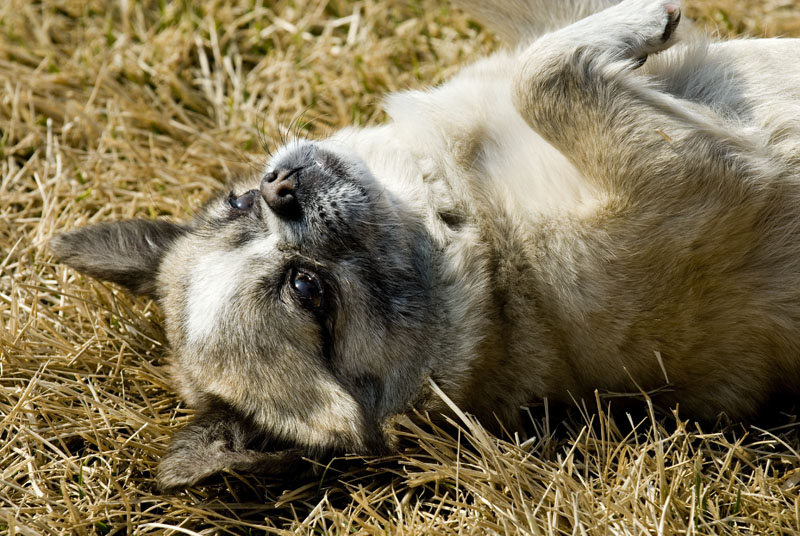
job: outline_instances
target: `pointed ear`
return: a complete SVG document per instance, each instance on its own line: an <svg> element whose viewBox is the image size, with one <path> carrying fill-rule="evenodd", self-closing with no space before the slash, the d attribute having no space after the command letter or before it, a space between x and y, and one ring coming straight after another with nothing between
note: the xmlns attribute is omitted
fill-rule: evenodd
<svg viewBox="0 0 800 536"><path fill-rule="evenodd" d="M49 242L49 246L56 258L81 272L96 278L118 284L137 294L145 294L155 297L157 293L156 282L158 267L165 252L174 240L188 231L188 227L160 220L143 220L139 219L93 225L58 235Z"/></svg>
<svg viewBox="0 0 800 536"><path fill-rule="evenodd" d="M178 432L158 466L158 486L162 491L171 492L192 486L216 474L227 470L265 475L290 475L294 478L314 474L316 466L302 458L307 454L300 448L269 451L267 447L268 442L253 432L256 428L253 423L245 419L227 406L202 411Z"/></svg>

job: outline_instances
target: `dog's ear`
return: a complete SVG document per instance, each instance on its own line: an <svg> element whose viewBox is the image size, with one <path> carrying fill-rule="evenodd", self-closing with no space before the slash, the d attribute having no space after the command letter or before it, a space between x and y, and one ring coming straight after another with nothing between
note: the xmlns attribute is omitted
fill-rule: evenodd
<svg viewBox="0 0 800 536"><path fill-rule="evenodd" d="M229 470L245 473L268 475L290 475L294 478L314 474L316 466L304 458L304 451L298 448L286 448L279 450L269 450L273 445L254 432L257 428L254 424L229 408L224 406L203 410L197 415L175 435L170 446L159 464L157 479L159 488L165 492L172 492L192 486L218 473Z"/></svg>
<svg viewBox="0 0 800 536"><path fill-rule="evenodd" d="M186 226L159 220L128 220L119 222L96 224L61 234L49 241L49 247L57 259L85 274L121 285L136 294L144 294L157 297L156 279L159 265L163 256L173 241L188 231Z"/></svg>

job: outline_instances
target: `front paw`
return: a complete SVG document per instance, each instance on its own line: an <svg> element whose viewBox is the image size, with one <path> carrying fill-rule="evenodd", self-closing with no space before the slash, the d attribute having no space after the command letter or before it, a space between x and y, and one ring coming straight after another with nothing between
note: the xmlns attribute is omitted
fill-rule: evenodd
<svg viewBox="0 0 800 536"><path fill-rule="evenodd" d="M667 49L675 43L675 32L681 20L681 11L680 6L676 0L625 0L619 4L597 14L598 23L603 23L606 31L612 36L616 35L620 46L619 53L627 59L643 60L649 55Z"/></svg>
<svg viewBox="0 0 800 536"><path fill-rule="evenodd" d="M157 473L157 480L159 489L164 492L174 492L194 485L223 470L226 465L226 456L228 452L223 441L215 441L204 445L202 449L196 448L173 448L168 451L159 463Z"/></svg>
<svg viewBox="0 0 800 536"><path fill-rule="evenodd" d="M641 63L651 54L667 49L675 43L675 33L681 18L681 10L677 0L626 0L622 2L575 23L551 36L551 40L572 47L577 46L592 56L597 55L609 57L613 59L632 60Z"/></svg>

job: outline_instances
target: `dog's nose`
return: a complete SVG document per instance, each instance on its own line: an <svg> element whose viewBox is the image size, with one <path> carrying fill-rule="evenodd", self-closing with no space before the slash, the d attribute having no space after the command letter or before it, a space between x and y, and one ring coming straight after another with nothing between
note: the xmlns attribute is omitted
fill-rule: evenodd
<svg viewBox="0 0 800 536"><path fill-rule="evenodd" d="M301 211L301 207L297 198L298 178L297 174L303 167L298 168L285 168L277 169L265 175L261 182L260 189L261 193L267 204L278 216L289 219L294 219L300 216Z"/></svg>

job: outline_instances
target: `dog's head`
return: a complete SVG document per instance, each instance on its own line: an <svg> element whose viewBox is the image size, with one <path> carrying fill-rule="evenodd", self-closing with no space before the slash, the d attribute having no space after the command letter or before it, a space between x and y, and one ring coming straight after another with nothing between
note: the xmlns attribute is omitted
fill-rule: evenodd
<svg viewBox="0 0 800 536"><path fill-rule="evenodd" d="M174 354L174 376L181 394L199 413L177 436L159 468L162 487L184 487L225 468L277 473L292 468L297 457L342 452L378 452L386 448L384 421L412 404L429 369L434 326L432 248L423 228L378 183L360 159L325 142L299 142L278 150L263 176L237 182L233 191L213 197L188 224L141 220L93 225L57 236L50 244L58 259L87 274L157 298L165 315L167 332Z"/></svg>

